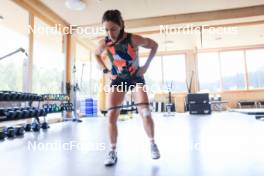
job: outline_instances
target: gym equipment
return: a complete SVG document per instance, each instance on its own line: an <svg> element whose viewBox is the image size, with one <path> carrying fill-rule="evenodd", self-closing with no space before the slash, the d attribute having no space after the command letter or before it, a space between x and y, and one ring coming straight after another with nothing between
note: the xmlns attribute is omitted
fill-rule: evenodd
<svg viewBox="0 0 264 176"><path fill-rule="evenodd" d="M48 123L47 122L43 122L41 125L41 128L44 129L48 129L49 127Z"/></svg>
<svg viewBox="0 0 264 176"><path fill-rule="evenodd" d="M190 80L189 84L186 78L186 83L185 81L187 89L188 90L188 94L192 93L191 92L191 87L192 89L191 85L192 87L192 83L194 72L195 71L192 71L190 79Z"/></svg>
<svg viewBox="0 0 264 176"><path fill-rule="evenodd" d="M10 91L1 91L0 94L0 101L9 101L10 99Z"/></svg>
<svg viewBox="0 0 264 176"><path fill-rule="evenodd" d="M16 113L13 109L9 108L4 110L4 115L6 116L8 120L12 120L16 117Z"/></svg>
<svg viewBox="0 0 264 176"><path fill-rule="evenodd" d="M23 107L25 108L22 108L23 115L22 118L26 118L30 117L30 113L27 108L28 107Z"/></svg>
<svg viewBox="0 0 264 176"><path fill-rule="evenodd" d="M229 109L230 112L236 112L249 115L264 115L264 109L263 108L260 108L256 109Z"/></svg>
<svg viewBox="0 0 264 176"><path fill-rule="evenodd" d="M167 117L172 116L174 116L174 113L171 112L175 111L174 108L175 110L175 106L172 102L172 98L171 93L173 86L173 81L171 81L169 86L168 82L166 85L167 85L168 92L169 96L168 94L168 99L169 99L167 104L165 104L165 108L166 112L163 116Z"/></svg>
<svg viewBox="0 0 264 176"><path fill-rule="evenodd" d="M24 127L19 125L18 125L14 127L16 137L17 136L23 136L24 134Z"/></svg>
<svg viewBox="0 0 264 176"><path fill-rule="evenodd" d="M9 127L5 129L5 133L8 138L14 138L15 136L15 129L13 127Z"/></svg>
<svg viewBox="0 0 264 176"><path fill-rule="evenodd" d="M24 114L22 110L20 109L22 108L12 108L14 109L16 114L15 118L17 119L21 119L22 118Z"/></svg>
<svg viewBox="0 0 264 176"><path fill-rule="evenodd" d="M236 112L248 115L255 115L255 119L258 120L264 120L264 110L263 108L259 108L257 109L229 109L230 112Z"/></svg>
<svg viewBox="0 0 264 176"><path fill-rule="evenodd" d="M264 100L260 100L256 102L258 103L257 104L259 108L263 108L264 106Z"/></svg>
<svg viewBox="0 0 264 176"><path fill-rule="evenodd" d="M187 97L187 105L189 108L189 113L192 114L211 114L211 106L209 100L209 94L207 93L199 93L195 94L188 94Z"/></svg>
<svg viewBox="0 0 264 176"><path fill-rule="evenodd" d="M72 121L75 122L80 122L78 123L82 122L77 114L76 110L77 108L77 92L80 91L79 84L78 86L78 81L76 79L76 67L74 64L73 69L73 84L72 88L73 92L72 91L73 95L73 104L71 103L69 103L68 107L68 111L72 111ZM68 96L69 94L71 89L71 85L69 83L67 86L66 84L66 88L68 85ZM83 75L83 71L82 69L82 73ZM82 81L81 79L81 83L82 85Z"/></svg>
<svg viewBox="0 0 264 176"><path fill-rule="evenodd" d="M241 108L257 108L258 104L257 106L257 101L245 100L240 100L238 103L238 107Z"/></svg>
<svg viewBox="0 0 264 176"><path fill-rule="evenodd" d="M36 122L33 122L31 126L31 129L35 132L41 131L40 130L40 124Z"/></svg>
<svg viewBox="0 0 264 176"><path fill-rule="evenodd" d="M57 104L53 104L52 106L53 112L60 112L60 108Z"/></svg>
<svg viewBox="0 0 264 176"><path fill-rule="evenodd" d="M108 111L114 109L120 109L121 107L121 109L135 106L149 105L151 104L148 103L135 103L137 104L125 105L116 106L108 108Z"/></svg>
<svg viewBox="0 0 264 176"><path fill-rule="evenodd" d="M27 124L24 126L24 130L27 132L31 131L31 124Z"/></svg>
<svg viewBox="0 0 264 176"><path fill-rule="evenodd" d="M0 140L4 140L6 136L5 132L5 128L7 127L0 127Z"/></svg>
<svg viewBox="0 0 264 176"><path fill-rule="evenodd" d="M257 115L254 117L258 120L264 120L264 115Z"/></svg>
<svg viewBox="0 0 264 176"><path fill-rule="evenodd" d="M29 93L18 92L12 91L0 91L0 101L42 101L42 97L37 94Z"/></svg>

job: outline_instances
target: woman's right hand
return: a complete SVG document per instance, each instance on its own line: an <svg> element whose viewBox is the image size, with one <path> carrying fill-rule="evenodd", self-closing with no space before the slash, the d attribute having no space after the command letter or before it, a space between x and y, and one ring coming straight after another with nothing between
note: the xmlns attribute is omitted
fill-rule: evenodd
<svg viewBox="0 0 264 176"><path fill-rule="evenodd" d="M105 74L105 75L108 80L112 80L116 79L117 75L113 75L111 71L109 71L109 72Z"/></svg>

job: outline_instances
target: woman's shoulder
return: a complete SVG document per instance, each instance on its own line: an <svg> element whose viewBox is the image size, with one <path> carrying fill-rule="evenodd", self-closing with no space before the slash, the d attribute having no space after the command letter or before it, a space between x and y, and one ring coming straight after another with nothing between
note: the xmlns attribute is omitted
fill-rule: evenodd
<svg viewBox="0 0 264 176"><path fill-rule="evenodd" d="M140 44L140 42L141 44L143 39L144 41L144 37L141 36L136 34L130 33L131 37L131 41L134 46L139 46Z"/></svg>

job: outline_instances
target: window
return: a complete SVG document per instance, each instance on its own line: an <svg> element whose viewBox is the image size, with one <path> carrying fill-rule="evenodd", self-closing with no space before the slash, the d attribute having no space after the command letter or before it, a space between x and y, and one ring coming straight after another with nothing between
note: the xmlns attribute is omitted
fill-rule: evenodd
<svg viewBox="0 0 264 176"><path fill-rule="evenodd" d="M91 97L96 98L98 97L99 89L99 82L103 75L102 71L100 69L99 65L96 60L95 55L95 53L91 53L91 80L90 79L91 85Z"/></svg>
<svg viewBox="0 0 264 176"><path fill-rule="evenodd" d="M82 96L89 96L90 94L90 81L89 81L91 73L90 75L90 71L91 65L90 58L90 51L78 43L76 43L76 59L75 63L76 69L76 81L78 82L80 89L79 95Z"/></svg>
<svg viewBox="0 0 264 176"><path fill-rule="evenodd" d="M32 88L33 92L40 93L59 93L63 92L65 69L65 57L62 51L62 35L58 33L52 33L40 32L43 30L36 30L34 34L34 39L33 70L33 79ZM39 19L35 17L35 28L46 29L50 26L43 22Z"/></svg>
<svg viewBox="0 0 264 176"><path fill-rule="evenodd" d="M264 86L264 49L260 49L256 50L247 50L246 52L246 56L247 68L249 80L249 87L250 89L259 88L263 88Z"/></svg>
<svg viewBox="0 0 264 176"><path fill-rule="evenodd" d="M169 87L171 87L172 91L186 91L186 80L185 61L185 55L183 54L179 55L175 55L167 56L163 56L163 63L164 79L164 83L163 90L168 90Z"/></svg>
<svg viewBox="0 0 264 176"><path fill-rule="evenodd" d="M216 91L220 90L220 79L219 62L218 53L199 53L198 56L198 71L200 86L200 90L203 91Z"/></svg>
<svg viewBox="0 0 264 176"><path fill-rule="evenodd" d="M80 88L80 90L79 95L83 97L88 97L97 98L99 85L99 79L102 78L102 71L97 67L99 67L96 61L94 56L95 54L93 53L88 49L78 43L76 43L76 69L77 73L76 78L79 84Z"/></svg>
<svg viewBox="0 0 264 176"><path fill-rule="evenodd" d="M28 31L27 33L28 21L29 16L28 12L18 6L11 1L1 1L0 12L4 19L0 21L0 49L1 47L0 54L0 58L20 48L28 50ZM23 65L27 62L26 56L21 52L17 53L4 59L0 60L0 90L23 91L23 73L25 69Z"/></svg>
<svg viewBox="0 0 264 176"><path fill-rule="evenodd" d="M227 52L222 52L220 53L221 65L221 70L223 82L223 89L228 90L234 90L241 89L245 89L245 79L244 81L245 70L244 55L243 51L231 51Z"/></svg>
<svg viewBox="0 0 264 176"><path fill-rule="evenodd" d="M144 76L146 83L146 84L151 92L149 92L150 94L155 93L156 90L160 90L162 85L162 72L161 61L161 57L159 56L157 56L153 58L147 71L145 75ZM147 59L148 58L139 58L139 62L140 66L143 66L145 63Z"/></svg>

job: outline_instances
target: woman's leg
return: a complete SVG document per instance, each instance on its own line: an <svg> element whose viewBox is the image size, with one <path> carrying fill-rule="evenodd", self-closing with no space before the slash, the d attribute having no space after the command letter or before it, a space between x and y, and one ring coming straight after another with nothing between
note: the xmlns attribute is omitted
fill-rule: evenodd
<svg viewBox="0 0 264 176"><path fill-rule="evenodd" d="M141 106L137 106L137 108L139 112L141 117L142 117L144 128L148 137L154 142L154 123L152 118L150 109L148 105L139 105ZM133 91L133 97L135 101L135 103L149 103L147 92L145 92L142 86L137 86Z"/></svg>
<svg viewBox="0 0 264 176"><path fill-rule="evenodd" d="M159 159L160 157L160 153L154 139L154 123L152 118L151 113L149 106L150 105L139 105L141 106L137 106L139 112L142 118L145 131L150 140L151 146L151 154L153 159ZM133 96L136 104L137 103L149 103L149 101L147 93L144 89L142 85L140 86L135 87L135 90L133 90Z"/></svg>
<svg viewBox="0 0 264 176"><path fill-rule="evenodd" d="M108 127L109 137L112 151L113 150L115 150L117 141L118 130L117 127L117 121L120 111L119 107L118 109L113 109L109 110L107 114L108 118ZM111 90L108 94L107 103L109 108L121 105L124 99L125 93L126 92L120 92L115 89L114 88L112 92Z"/></svg>
<svg viewBox="0 0 264 176"><path fill-rule="evenodd" d="M120 92L116 90L118 89L112 89L108 94L107 103L108 105L108 110L109 108L107 115L108 117L108 130L111 147L111 149L108 154L104 162L105 166L110 166L114 165L117 161L117 154L115 150L116 150L117 136L118 135L117 122L118 116L120 112L120 108L114 109L109 109L114 107L119 106L122 104L125 94L125 92Z"/></svg>

